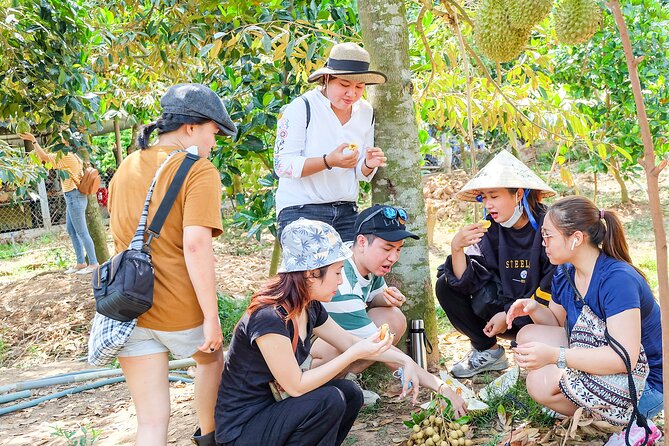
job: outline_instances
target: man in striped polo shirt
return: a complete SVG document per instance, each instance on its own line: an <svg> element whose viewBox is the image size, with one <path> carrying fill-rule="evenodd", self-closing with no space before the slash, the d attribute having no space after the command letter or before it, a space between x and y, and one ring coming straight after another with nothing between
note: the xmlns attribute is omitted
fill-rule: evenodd
<svg viewBox="0 0 669 446"><path fill-rule="evenodd" d="M406 329L406 319L400 308L407 299L396 287L388 287L383 277L390 272L392 267L398 260L406 238L419 239L416 235L406 230L407 213L404 209L383 205L375 205L360 212L355 223L355 238L351 248L354 255L345 261L342 277L343 281L339 286L337 295L329 302L322 302L332 319L346 330L359 337L366 338L375 334L383 323L389 324L390 331L395 333L395 341L399 340ZM312 348L313 368L326 362L341 354L335 348L317 338ZM353 363L348 371L354 374L360 373L374 362L365 360Z"/></svg>

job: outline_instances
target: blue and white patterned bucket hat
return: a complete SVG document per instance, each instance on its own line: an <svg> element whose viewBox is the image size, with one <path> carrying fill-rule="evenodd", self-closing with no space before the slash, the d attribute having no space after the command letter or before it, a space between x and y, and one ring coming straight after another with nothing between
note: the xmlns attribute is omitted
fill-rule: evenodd
<svg viewBox="0 0 669 446"><path fill-rule="evenodd" d="M286 226L281 235L282 259L278 272L282 273L311 270L320 268L348 258L352 255L351 251L342 241L339 235L332 226L322 222L301 218Z"/></svg>

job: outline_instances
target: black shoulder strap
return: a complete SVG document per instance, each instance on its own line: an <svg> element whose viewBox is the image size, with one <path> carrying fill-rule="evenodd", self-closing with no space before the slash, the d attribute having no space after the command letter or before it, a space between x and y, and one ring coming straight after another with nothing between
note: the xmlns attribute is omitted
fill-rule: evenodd
<svg viewBox="0 0 669 446"><path fill-rule="evenodd" d="M149 234L149 238L146 245L150 244L152 238L158 238L163 225L173 205L188 172L193 165L200 157L191 153L187 153L175 175L170 185L166 194L162 200L160 205L148 229Z"/></svg>
<svg viewBox="0 0 669 446"><path fill-rule="evenodd" d="M311 115L310 104L307 98L304 95L300 96L303 101L304 101L306 109L306 124L305 128L308 128L310 121Z"/></svg>

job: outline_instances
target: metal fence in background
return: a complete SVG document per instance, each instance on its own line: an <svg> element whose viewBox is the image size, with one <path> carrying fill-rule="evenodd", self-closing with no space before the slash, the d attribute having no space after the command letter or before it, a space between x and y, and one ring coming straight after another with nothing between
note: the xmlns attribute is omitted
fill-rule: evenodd
<svg viewBox="0 0 669 446"><path fill-rule="evenodd" d="M47 178L39 183L37 189L30 192L28 196L18 201L11 201L8 193L0 192L0 235L13 232L38 229L51 230L53 226L66 225L66 207L60 181L55 171L50 171ZM112 173L101 173L101 185L96 196L104 218L108 216L106 207L107 201L107 186Z"/></svg>

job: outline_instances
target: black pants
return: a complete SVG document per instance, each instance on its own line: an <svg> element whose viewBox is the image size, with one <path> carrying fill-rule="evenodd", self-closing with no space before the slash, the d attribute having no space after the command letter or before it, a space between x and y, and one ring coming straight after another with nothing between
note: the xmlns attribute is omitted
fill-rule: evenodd
<svg viewBox="0 0 669 446"><path fill-rule="evenodd" d="M444 310L449 320L455 329L469 338L473 347L480 351L490 349L495 345L497 341L496 337L488 337L483 331L491 317L499 312L504 311L504 306L491 304L486 309L486 314L477 315L472 308L471 295L465 295L456 291L447 283L445 275L441 275L436 282L435 290L437 298L441 306ZM498 336L508 339L514 339L520 327L532 322L529 317L523 317L514 320L513 326L504 333Z"/></svg>
<svg viewBox="0 0 669 446"><path fill-rule="evenodd" d="M347 380L334 380L319 388L297 398L289 398L271 405L254 416L244 427L240 435L234 442L226 443L221 446L338 446L344 441L354 422L363 403L362 391L354 382Z"/></svg>

